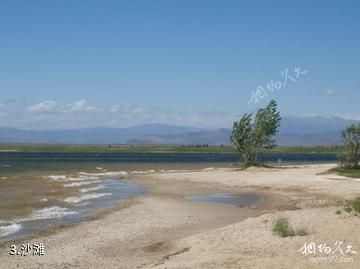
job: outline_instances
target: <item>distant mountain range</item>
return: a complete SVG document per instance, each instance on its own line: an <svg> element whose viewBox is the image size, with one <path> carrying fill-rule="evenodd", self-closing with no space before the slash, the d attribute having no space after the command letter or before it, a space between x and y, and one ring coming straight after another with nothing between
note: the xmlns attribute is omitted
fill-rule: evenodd
<svg viewBox="0 0 360 269"><path fill-rule="evenodd" d="M230 129L221 129L211 130L186 126L177 126L162 124L147 124L125 128L95 128L64 130L23 130L12 128L0 128L0 143L34 143L77 144L180 144L207 144L212 145L229 144ZM302 117L298 116L287 116L282 119L280 131L277 137L277 141L279 145L317 145L338 144L342 143L340 135L340 131L348 125L358 121L352 120L348 120L337 117L313 116Z"/></svg>
<svg viewBox="0 0 360 269"><path fill-rule="evenodd" d="M163 124L147 124L126 128L91 128L62 130L23 130L12 128L0 128L0 143L48 143L81 144L126 144L129 140L151 134L160 136L167 135L177 135L185 133L201 131L203 129L185 126L175 126Z"/></svg>

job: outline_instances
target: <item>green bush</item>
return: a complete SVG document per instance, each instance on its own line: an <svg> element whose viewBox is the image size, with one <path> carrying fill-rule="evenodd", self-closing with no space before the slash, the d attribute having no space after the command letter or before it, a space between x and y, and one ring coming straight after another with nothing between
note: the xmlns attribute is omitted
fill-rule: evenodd
<svg viewBox="0 0 360 269"><path fill-rule="evenodd" d="M273 233L278 235L281 237L295 236L295 231L290 226L287 218L283 217L280 217L274 222Z"/></svg>
<svg viewBox="0 0 360 269"><path fill-rule="evenodd" d="M360 196L359 196L352 200L348 200L347 199L346 204L344 208L344 211L348 213L353 212L354 212L355 215L357 215L357 213L360 213Z"/></svg>
<svg viewBox="0 0 360 269"><path fill-rule="evenodd" d="M338 155L338 159L340 167L347 168L357 168L358 166L358 159L357 155L354 155L347 152L348 153L342 153Z"/></svg>
<svg viewBox="0 0 360 269"><path fill-rule="evenodd" d="M354 211L359 213L360 211L360 196L358 197L357 197L353 200L351 201L351 205Z"/></svg>
<svg viewBox="0 0 360 269"><path fill-rule="evenodd" d="M360 123L354 124L356 123L354 123L345 128L341 133L342 138L344 141L347 149L346 153L339 156L340 165L347 168L356 168L359 166L359 162L358 157L360 146Z"/></svg>

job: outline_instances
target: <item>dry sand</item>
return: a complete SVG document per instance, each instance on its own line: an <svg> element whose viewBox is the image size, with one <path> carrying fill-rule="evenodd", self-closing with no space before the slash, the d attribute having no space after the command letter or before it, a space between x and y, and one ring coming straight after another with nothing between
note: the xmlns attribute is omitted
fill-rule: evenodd
<svg viewBox="0 0 360 269"><path fill-rule="evenodd" d="M360 217L349 213L335 214L336 210L341 209L344 199L348 199L360 194L360 180L344 178L334 175L320 174L334 165L311 165L291 168L267 169L251 169L247 171L237 171L233 169L216 169L209 171L158 173L138 175L129 179L149 188L150 192L146 195L131 198L109 209L99 210L92 216L93 220L87 222L51 230L30 238L20 239L14 242L6 242L0 245L0 268L360 268ZM216 192L257 192L263 196L258 208L241 208L224 204L182 200L183 195L210 193ZM350 262L314 263L309 260L310 256L304 256L298 251L306 243L326 244L334 249L335 240L344 241L342 248L346 251L346 245L350 244L359 253L343 256L354 259ZM272 235L272 226L275 219L280 216L287 216L293 227L305 227L309 235L284 238ZM9 255L9 246L13 243L17 244L34 242L44 243L46 252L45 256L30 256L22 257ZM334 256L343 257L338 251Z"/></svg>

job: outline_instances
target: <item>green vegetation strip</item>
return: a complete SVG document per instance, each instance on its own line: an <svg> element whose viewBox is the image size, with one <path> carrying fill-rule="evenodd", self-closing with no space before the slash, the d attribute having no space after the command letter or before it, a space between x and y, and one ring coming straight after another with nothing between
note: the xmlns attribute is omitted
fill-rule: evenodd
<svg viewBox="0 0 360 269"><path fill-rule="evenodd" d="M82 152L127 152L148 152L181 153L237 153L233 146L225 145L221 146L197 145L124 145L80 145L58 144L0 144L0 151L36 152L59 152L63 153ZM283 147L281 146L271 150L262 151L268 153L283 153L306 154L317 154L322 153L333 154L337 154L344 151L344 146L325 146Z"/></svg>
<svg viewBox="0 0 360 269"><path fill-rule="evenodd" d="M360 167L358 168L348 168L340 167L336 167L331 169L330 168L329 172L333 172L343 176L354 178L360 178Z"/></svg>

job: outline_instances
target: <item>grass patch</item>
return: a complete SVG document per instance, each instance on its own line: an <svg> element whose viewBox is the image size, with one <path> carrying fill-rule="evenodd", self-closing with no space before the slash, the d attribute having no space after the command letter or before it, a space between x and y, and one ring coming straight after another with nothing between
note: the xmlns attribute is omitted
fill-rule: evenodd
<svg viewBox="0 0 360 269"><path fill-rule="evenodd" d="M245 170L251 168L266 168L270 169L277 168L276 166L266 164L263 162L254 162L250 164L247 166L246 166L241 162L238 166L240 170Z"/></svg>
<svg viewBox="0 0 360 269"><path fill-rule="evenodd" d="M360 213L360 196L351 201L351 204L353 209L356 213Z"/></svg>
<svg viewBox="0 0 360 269"><path fill-rule="evenodd" d="M92 152L101 153L121 152L129 153L127 152L162 153L236 153L234 147L226 145L225 146L185 145L141 145L119 144L80 144L0 144L0 150L6 150L22 152L51 152L72 153L77 152L81 153Z"/></svg>
<svg viewBox="0 0 360 269"><path fill-rule="evenodd" d="M294 235L300 236L304 236L308 235L308 230L307 232L306 228L302 227L295 229L290 226L288 218L284 217L279 217L274 223L273 229L273 233L278 236L283 237L296 236Z"/></svg>
<svg viewBox="0 0 360 269"><path fill-rule="evenodd" d="M335 173L344 176L354 178L360 178L360 167L358 168L350 168L337 167L330 169L329 172Z"/></svg>
<svg viewBox="0 0 360 269"><path fill-rule="evenodd" d="M336 210L335 214L336 212L336 214L341 215L342 213L342 211L340 210Z"/></svg>
<svg viewBox="0 0 360 269"><path fill-rule="evenodd" d="M267 152L282 153L292 153L311 154L338 154L342 152L346 149L344 145L324 145L322 146L279 146L267 151Z"/></svg>
<svg viewBox="0 0 360 269"><path fill-rule="evenodd" d="M280 217L275 221L273 229L273 233L281 237L295 236L295 230L290 227L288 219L284 217Z"/></svg>
<svg viewBox="0 0 360 269"><path fill-rule="evenodd" d="M360 196L359 196L354 199L350 200L347 200L344 209L345 212L349 213L353 212L356 216L357 215L360 213Z"/></svg>

